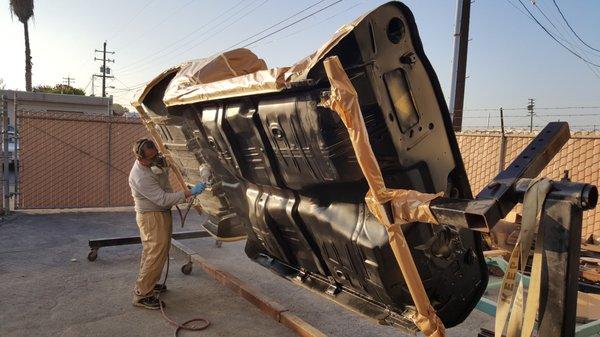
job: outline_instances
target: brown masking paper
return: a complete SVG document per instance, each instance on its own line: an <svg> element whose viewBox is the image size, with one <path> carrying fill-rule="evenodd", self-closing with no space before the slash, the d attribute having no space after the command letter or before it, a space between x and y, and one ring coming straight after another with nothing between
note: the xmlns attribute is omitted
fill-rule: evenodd
<svg viewBox="0 0 600 337"><path fill-rule="evenodd" d="M409 222L418 222L438 223L429 208L429 202L441 195L421 193L413 190L387 189L385 185L378 163L372 150L360 108L357 94L337 56L333 56L324 60L323 64L331 86L330 97L321 104L337 112L347 128L358 162L370 188L365 198L368 208L385 227L388 233L390 244L418 313L412 319L417 326L427 337L445 337L445 328L430 303L400 225ZM389 219L384 206L390 204L393 218Z"/></svg>

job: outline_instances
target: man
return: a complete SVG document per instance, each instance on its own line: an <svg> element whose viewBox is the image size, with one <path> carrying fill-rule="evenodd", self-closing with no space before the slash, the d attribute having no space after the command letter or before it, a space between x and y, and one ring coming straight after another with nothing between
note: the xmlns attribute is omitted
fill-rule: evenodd
<svg viewBox="0 0 600 337"><path fill-rule="evenodd" d="M133 305L149 309L160 309L160 304L154 292L163 292L167 289L158 283L170 248L172 226L172 220L171 209L174 205L185 202L187 198L201 193L205 188L205 184L201 182L195 185L191 190L187 189L179 192L172 192L169 182L167 165L165 159L159 153L153 141L146 138L138 140L132 148L136 159L129 176L129 182L134 200L136 213L136 221L139 228L143 248L141 258L139 275L135 283Z"/></svg>

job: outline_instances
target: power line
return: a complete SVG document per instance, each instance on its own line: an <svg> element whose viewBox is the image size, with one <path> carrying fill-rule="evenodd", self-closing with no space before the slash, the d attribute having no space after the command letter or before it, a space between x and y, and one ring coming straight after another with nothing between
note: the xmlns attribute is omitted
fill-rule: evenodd
<svg viewBox="0 0 600 337"><path fill-rule="evenodd" d="M591 114L537 114L534 116L538 117L543 118L566 117L595 117L600 116L600 113L593 113ZM463 116L463 119L481 119L488 118L488 116L482 116L484 115L480 116ZM530 116L528 115L505 115L505 117L516 118L530 118Z"/></svg>
<svg viewBox="0 0 600 337"><path fill-rule="evenodd" d="M333 15L327 17L321 20L316 23L308 25L294 31L289 34L260 43L253 46L255 47L265 45L282 40L286 39L292 36L314 29L319 28L319 25L331 19L347 12L354 8L364 4L364 2L359 2L341 11L337 12Z"/></svg>
<svg viewBox="0 0 600 337"><path fill-rule="evenodd" d="M189 37L200 31L206 27L210 25L217 20L227 15L228 19L221 21L221 22L211 26L211 29L219 26L223 22L227 21L236 15L243 10L254 4L256 1L251 2L245 6L244 6L232 14L228 13L244 2L244 0L240 0L234 5L230 7L224 11L219 13L210 20L205 23L199 27L193 30L181 38L178 39L166 46L153 53L153 57L146 59L141 59L135 62L126 65L119 70L123 71L127 69L134 68L144 61L147 63L151 60L159 59L185 46L178 47L164 55L159 55L162 53L169 50L172 47L185 40Z"/></svg>
<svg viewBox="0 0 600 337"><path fill-rule="evenodd" d="M134 42L139 40L144 36L153 31L160 26L168 21L171 16L180 11L195 1L193 0L189 0L189 1L183 4L170 13L171 14L166 15L162 21L154 25L147 30L146 30L139 35L135 38L130 40L126 43L122 44L126 47L124 48L120 48L120 53L124 49L131 45Z"/></svg>
<svg viewBox="0 0 600 337"><path fill-rule="evenodd" d="M207 37L193 45L190 48L186 49L179 53L173 56L173 58L180 56L192 50L201 45L215 36L221 33L235 24L239 22L238 20L234 20L226 26L220 30L217 31L213 34ZM270 0L263 0L260 4L243 15L242 18L246 17L247 16L262 6Z"/></svg>
<svg viewBox="0 0 600 337"><path fill-rule="evenodd" d="M123 82L117 77L115 77L115 81L116 80L122 84L128 89L130 89L132 88Z"/></svg>
<svg viewBox="0 0 600 337"><path fill-rule="evenodd" d="M600 109L600 106L565 106L563 107L536 107L536 110L556 110L577 109ZM471 108L469 109L464 109L464 111L498 111L499 108ZM513 107L509 108L503 108L503 110L526 110L526 108L522 107Z"/></svg>
<svg viewBox="0 0 600 337"><path fill-rule="evenodd" d="M528 10L527 9L521 1L521 4L529 14L529 15L519 7L512 2L512 0L506 0L509 4L517 10L523 15L533 22L539 25L556 41L556 38L552 36L552 34L548 32L544 26L534 17L532 13ZM584 63L597 78L600 78L600 76L596 70L591 67L587 60L579 56L586 63ZM563 44L558 41L557 42L562 45ZM565 47L564 44L563 47Z"/></svg>
<svg viewBox="0 0 600 337"><path fill-rule="evenodd" d="M581 60L587 63L596 67L600 67L600 64L597 64L588 60L577 53L568 47L560 41L542 24L539 21L533 14L525 5L522 0L518 0L521 5L529 14L529 15L541 29L557 43L572 54Z"/></svg>
<svg viewBox="0 0 600 337"><path fill-rule="evenodd" d="M247 47L266 38L284 30L317 14L343 1L344 0L338 0L305 16L281 28L253 41L246 44L241 48ZM311 5L297 13L267 29L262 31L266 31L274 27L307 10L324 1L320 1L315 4ZM201 44L215 35L221 32L221 31L208 37L173 57L176 57L185 53L195 48ZM238 45L243 42L248 40L253 37L249 37L233 45ZM225 27L227 28L233 24L233 23ZM263 32L259 33L253 36L259 35ZM257 7L258 9L262 4ZM265 0L263 3L267 1L269 1Z"/></svg>
<svg viewBox="0 0 600 337"><path fill-rule="evenodd" d="M149 5L155 1L156 0L148 0L150 1L146 2L144 6L126 22L113 32L108 40L112 40L118 33L123 31L125 27L126 27L134 21Z"/></svg>
<svg viewBox="0 0 600 337"><path fill-rule="evenodd" d="M88 82L85 87L84 90L84 92L87 92L87 90L92 81L93 77L89 79L91 80L89 81Z"/></svg>
<svg viewBox="0 0 600 337"><path fill-rule="evenodd" d="M326 1L327 0L321 0L311 5L280 21L264 29L259 32L254 34L222 50L221 52L225 51L230 50L234 47L255 37L267 31L296 16L308 10L313 7L317 6L317 5Z"/></svg>
<svg viewBox="0 0 600 337"><path fill-rule="evenodd" d="M583 54L589 57L588 51L579 46L575 41L566 37L561 32L561 31L554 23L545 13L537 3L538 2L533 2L534 7L535 7L557 32L562 41L570 45L571 47L576 49ZM587 63L584 64L593 72L596 77L600 79L600 71L592 67ZM567 31L566 33L567 37L569 35ZM596 54L591 56L597 56Z"/></svg>
<svg viewBox="0 0 600 337"><path fill-rule="evenodd" d="M582 39L572 27L566 18L561 9L557 3L556 0L553 0L553 2L556 8L560 14L564 21L567 25L571 31L578 39L580 41L586 46L591 49L595 51L600 52L600 50L595 48L591 46Z"/></svg>
<svg viewBox="0 0 600 337"><path fill-rule="evenodd" d="M290 24L283 27L260 38L253 41L242 46L242 48L245 48L270 36L271 36L296 24L308 18L313 16L318 13L323 11L343 1L344 0L338 0L333 3L314 12L305 16L302 18L295 21Z"/></svg>
<svg viewBox="0 0 600 337"><path fill-rule="evenodd" d="M147 81L141 82L137 84L133 85L130 86L126 84L118 78L116 77L114 77L117 81L121 83L125 88L116 88L116 90L124 92L129 92L137 90L143 87L148 83Z"/></svg>
<svg viewBox="0 0 600 337"><path fill-rule="evenodd" d="M269 36L271 36L309 18L344 0L339 0L331 4L309 14L276 31L264 36L263 37L248 44L246 46L257 42ZM235 44L232 47L240 44L266 31L275 27L297 15L302 13L314 7L319 4L324 2L326 0L321 0L307 7L283 20L282 20L258 33ZM126 84L118 78L115 79L125 86L125 88L120 90L124 91L123 92L136 90L135 86L131 87ZM182 52L184 53L196 47L197 46L192 46L191 48ZM210 38L209 36L208 38L201 41L198 45L204 41ZM262 4L255 8L255 9L261 6ZM147 82L143 82L142 85L146 83ZM355 6L349 8L357 7Z"/></svg>
<svg viewBox="0 0 600 337"><path fill-rule="evenodd" d="M232 16L228 19L234 19L223 27L215 31L210 35L192 45L188 48L174 55L170 56L171 59L174 59L187 53L194 49L203 44L217 35L222 33L232 26L238 23L242 19L261 7L270 0L262 0L257 6L244 13L241 17L237 18ZM148 64L144 65L141 68L133 69L138 71L142 69L146 69L152 66L152 62ZM164 57L186 46L184 45L164 55L159 57L159 59ZM226 23L229 20L224 20L216 26L211 28L217 28L219 24ZM201 36L212 31L211 30L207 31L200 35ZM132 71L131 69L126 71L127 73ZM241 10L236 13L236 14L241 12Z"/></svg>

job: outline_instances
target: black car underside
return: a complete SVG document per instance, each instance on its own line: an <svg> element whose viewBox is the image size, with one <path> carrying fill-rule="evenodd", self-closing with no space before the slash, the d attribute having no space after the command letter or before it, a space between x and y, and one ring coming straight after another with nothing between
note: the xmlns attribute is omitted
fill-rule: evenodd
<svg viewBox="0 0 600 337"><path fill-rule="evenodd" d="M245 253L250 259L297 283L317 291L343 305L386 323L412 328L413 324L409 317L414 311L411 298L390 247L386 230L366 208L364 198L368 189L343 123L335 112L319 105L321 98L331 88L320 61L310 71L305 81L294 83L280 92L242 96L167 107L162 102L164 91L174 74L166 76L151 89L144 99L144 106L157 125L162 139L180 167L188 184L200 180L197 169L199 163L209 163L214 177L210 195L203 206L214 219L206 226L220 237L247 235ZM472 198L470 189L439 82L423 50L412 14L404 4L393 2L379 7L367 15L326 54L339 57L358 94L361 109L372 146L387 186L431 193L443 192L451 198ZM487 285L487 271L482 253L482 241L479 233L443 225L408 223L402 227L429 298L445 326L452 327L462 322L476 305Z"/></svg>

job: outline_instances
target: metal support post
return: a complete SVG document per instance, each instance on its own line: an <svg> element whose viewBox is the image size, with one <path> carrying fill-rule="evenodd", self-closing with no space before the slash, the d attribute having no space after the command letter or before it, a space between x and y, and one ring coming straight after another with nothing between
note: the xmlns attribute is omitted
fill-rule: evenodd
<svg viewBox="0 0 600 337"><path fill-rule="evenodd" d="M2 95L2 132L3 140L2 138L3 150L2 179L3 179L3 214L5 215L9 214L10 210L10 202L9 165L9 143L8 126L9 122L8 115L7 99L5 95Z"/></svg>
<svg viewBox="0 0 600 337"><path fill-rule="evenodd" d="M107 184L107 206L110 207L111 205L111 190L112 168L112 117L108 117L110 118L108 125L108 151L107 156L108 154L107 163L107 177L108 175Z"/></svg>
<svg viewBox="0 0 600 337"><path fill-rule="evenodd" d="M538 336L554 337L569 337L574 336L575 332L580 250L581 238L582 208L569 200L557 200L551 197L546 201L539 228L543 237L544 261L543 266L547 267L542 273L539 313L540 320Z"/></svg>
<svg viewBox="0 0 600 337"><path fill-rule="evenodd" d="M456 19L454 35L454 51L452 77L451 86L450 109L452 113L452 120L454 131L461 131L462 127L464 98L466 76L467 56L469 33L469 28L471 0L457 0L457 4Z"/></svg>
<svg viewBox="0 0 600 337"><path fill-rule="evenodd" d="M20 131L19 122L20 122L17 111L18 109L17 99L17 95L15 91L13 103L14 107L13 111L14 113L14 149L15 147L14 154L14 189L13 193L14 199L14 206L15 210L19 205L20 200L20 165Z"/></svg>
<svg viewBox="0 0 600 337"><path fill-rule="evenodd" d="M499 171L497 172L502 172L504 169L505 165L506 149L507 141L505 133L504 122L503 108L501 106L500 111L501 133L500 147L499 156Z"/></svg>
<svg viewBox="0 0 600 337"><path fill-rule="evenodd" d="M566 181L552 182L552 191L548 196L543 208L538 230L542 236L543 246L543 268L540 281L539 325L538 336L553 337L563 337L584 336L583 330L575 328L576 318L577 296L579 280L579 265L582 215L584 210L593 208L597 204L598 194L597 189L591 185ZM521 201L530 183L531 179L521 179L514 187L514 198ZM493 300L482 298L476 308L493 316L496 311L496 304ZM498 258L496 262L501 269L506 271L508 263ZM493 336L493 332L483 329L478 336ZM597 330L595 324L584 327L586 332ZM525 281L531 281L525 275Z"/></svg>

